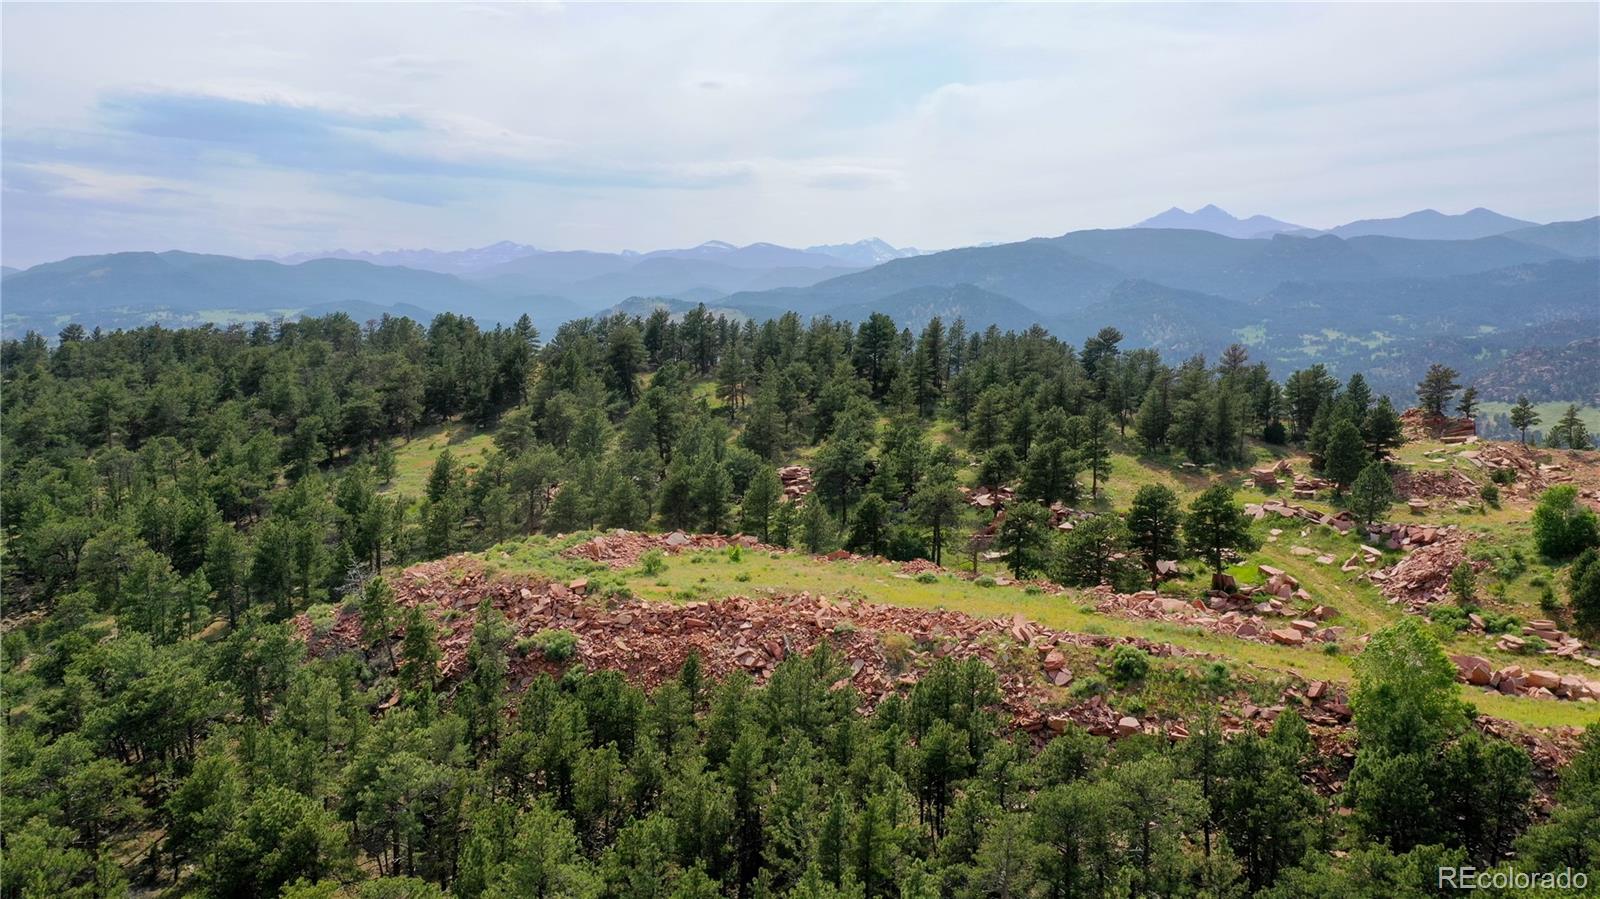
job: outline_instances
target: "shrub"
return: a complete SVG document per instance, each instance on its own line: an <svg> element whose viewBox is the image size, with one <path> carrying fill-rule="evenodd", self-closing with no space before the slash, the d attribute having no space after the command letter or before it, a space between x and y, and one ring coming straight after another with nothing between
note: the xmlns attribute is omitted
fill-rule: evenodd
<svg viewBox="0 0 1600 899"><path fill-rule="evenodd" d="M330 632L334 624L333 606L329 604L315 604L306 609L306 615L316 635L323 636Z"/></svg>
<svg viewBox="0 0 1600 899"><path fill-rule="evenodd" d="M1518 629L1521 623L1515 616L1486 612L1480 615L1484 622L1484 631L1488 634L1496 634L1509 632Z"/></svg>
<svg viewBox="0 0 1600 899"><path fill-rule="evenodd" d="M1471 605L1475 597L1476 581L1474 569L1470 562L1462 561L1452 569L1449 580L1449 589L1459 605L1466 606Z"/></svg>
<svg viewBox="0 0 1600 899"><path fill-rule="evenodd" d="M992 576L984 575L977 578L974 582L976 586L987 588L996 586L996 581Z"/></svg>
<svg viewBox="0 0 1600 899"><path fill-rule="evenodd" d="M1461 608L1441 605L1430 610L1430 617L1433 622L1451 631L1463 631L1469 628L1470 622L1467 612Z"/></svg>
<svg viewBox="0 0 1600 899"><path fill-rule="evenodd" d="M1571 609L1578 628L1585 634L1600 634L1600 551L1590 548L1578 556L1568 573L1568 590Z"/></svg>
<svg viewBox="0 0 1600 899"><path fill-rule="evenodd" d="M1551 615L1559 613L1563 609L1554 589L1547 583L1541 585L1541 591L1539 599L1539 605L1542 612Z"/></svg>
<svg viewBox="0 0 1600 899"><path fill-rule="evenodd" d="M1071 686L1071 694L1077 699L1087 699L1097 695L1102 695L1107 691L1107 686L1104 680L1097 676L1091 675L1079 679Z"/></svg>
<svg viewBox="0 0 1600 899"><path fill-rule="evenodd" d="M741 572L734 577L736 582L745 583L751 581L751 576L749 572Z"/></svg>
<svg viewBox="0 0 1600 899"><path fill-rule="evenodd" d="M656 576L662 573L666 568L665 555L660 549L650 549L641 555L639 561L640 567L643 573L648 576Z"/></svg>
<svg viewBox="0 0 1600 899"><path fill-rule="evenodd" d="M885 659L893 672L898 673L904 670L909 664L913 647L913 641L907 634L895 632L881 634L880 641L883 647Z"/></svg>
<svg viewBox="0 0 1600 899"><path fill-rule="evenodd" d="M916 576L916 582L923 584L930 584L937 583L939 579L935 573L928 571L924 571Z"/></svg>
<svg viewBox="0 0 1600 899"><path fill-rule="evenodd" d="M1233 683L1231 672L1225 663L1218 661L1210 664L1206 670L1205 681L1206 685L1216 694L1225 694L1232 691Z"/></svg>
<svg viewBox="0 0 1600 899"><path fill-rule="evenodd" d="M1575 556L1587 548L1600 545L1600 524L1594 511L1577 503L1577 489L1570 485L1562 485L1545 490L1532 517L1534 539L1541 554L1550 558L1563 559Z"/></svg>
<svg viewBox="0 0 1600 899"><path fill-rule="evenodd" d="M1499 468L1491 471L1490 478L1495 484L1504 485L1508 485L1516 481L1517 473L1515 469L1507 468Z"/></svg>
<svg viewBox="0 0 1600 899"><path fill-rule="evenodd" d="M1111 665L1112 678L1119 684L1124 686L1144 680L1149 670L1150 662L1148 654L1134 646L1120 645L1113 650Z"/></svg>
<svg viewBox="0 0 1600 899"><path fill-rule="evenodd" d="M742 561L743 557L743 548L738 545L729 546L726 554L729 561L733 563L738 563Z"/></svg>
<svg viewBox="0 0 1600 899"><path fill-rule="evenodd" d="M1487 504L1498 507L1500 500L1500 492L1497 486L1491 483L1482 485L1479 492L1480 498Z"/></svg>
<svg viewBox="0 0 1600 899"><path fill-rule="evenodd" d="M518 649L527 654L535 651L548 661L562 663L569 661L577 654L577 638L571 631L555 629L546 629L520 639L517 644Z"/></svg>

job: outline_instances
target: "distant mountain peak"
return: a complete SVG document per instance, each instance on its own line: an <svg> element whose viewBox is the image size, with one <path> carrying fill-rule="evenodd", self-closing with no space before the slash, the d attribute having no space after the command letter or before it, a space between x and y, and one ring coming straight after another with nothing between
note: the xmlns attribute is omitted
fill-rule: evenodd
<svg viewBox="0 0 1600 899"><path fill-rule="evenodd" d="M1343 238L1367 236L1383 236L1413 239L1450 240L1469 240L1501 235L1516 230L1533 227L1536 223L1510 217L1481 206L1459 214L1449 214L1430 208L1420 210L1396 217L1358 220L1327 230L1331 234Z"/></svg>
<svg viewBox="0 0 1600 899"><path fill-rule="evenodd" d="M853 265L870 266L897 259L923 255L923 251L913 247L898 248L878 237L871 237L847 243L813 246L806 248L807 252L828 255Z"/></svg>
<svg viewBox="0 0 1600 899"><path fill-rule="evenodd" d="M1132 226L1136 228L1148 228L1208 231L1230 237L1244 239L1267 237L1284 232L1306 230L1300 226L1263 215L1253 215L1247 218L1240 219L1213 203L1209 203L1189 213L1176 206Z"/></svg>
<svg viewBox="0 0 1600 899"><path fill-rule="evenodd" d="M376 251L352 251L342 248L336 250L304 252L281 256L262 256L257 259L293 265L320 259L336 259L365 262L382 266L397 266L449 274L468 274L542 251L534 247L503 240L487 246L457 250L436 250L425 248Z"/></svg>

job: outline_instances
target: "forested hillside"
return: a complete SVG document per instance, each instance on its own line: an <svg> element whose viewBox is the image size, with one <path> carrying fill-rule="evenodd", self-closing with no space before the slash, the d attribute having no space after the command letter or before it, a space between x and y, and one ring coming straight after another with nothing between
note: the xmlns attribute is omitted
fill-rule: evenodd
<svg viewBox="0 0 1600 899"><path fill-rule="evenodd" d="M489 331L460 314L356 322L344 314L225 328L63 331L54 347L36 333L0 346L4 713L3 896L695 897L1436 896L1440 865L1594 872L1600 855L1600 747L1592 641L1600 631L1599 474L1581 418L1542 422L1552 449L1445 442L1477 403L1456 372L1436 364L1410 396L1377 396L1365 378L1310 365L1279 381L1239 343L1217 357L1166 358L1107 327L1075 346L1038 327L971 329L932 310L985 299L982 287L899 293L915 329L863 306L858 324L796 314L737 322L696 308L574 320L543 336L528 318ZM1161 285L1122 285L1115 297L1136 317ZM607 559L607 541L649 541L649 551ZM1060 275L1103 281L1102 263L1071 263ZM665 672L650 648L686 632Z"/></svg>

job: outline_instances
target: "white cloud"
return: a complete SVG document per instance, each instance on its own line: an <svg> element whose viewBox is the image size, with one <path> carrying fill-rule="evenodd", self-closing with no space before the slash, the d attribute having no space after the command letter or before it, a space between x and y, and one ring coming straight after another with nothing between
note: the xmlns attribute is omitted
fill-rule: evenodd
<svg viewBox="0 0 1600 899"><path fill-rule="evenodd" d="M1172 205L1217 204L1317 226L1430 206L1453 211L1483 204L1517 216L1548 219L1594 215L1600 191L1600 8L1593 5L779 5L11 5L4 6L5 242L8 264L154 243L244 254L325 247L455 246L509 238L548 247L645 248L715 239L810 244L877 235L905 244L943 246L1125 224ZM403 118L419 127L358 134L365 152L387 154L394 170L339 175L335 159L295 160L293 131L273 138L275 154L170 136L134 142L106 119L108 97L217 97L367 118ZM178 171L161 160L195 160Z"/></svg>

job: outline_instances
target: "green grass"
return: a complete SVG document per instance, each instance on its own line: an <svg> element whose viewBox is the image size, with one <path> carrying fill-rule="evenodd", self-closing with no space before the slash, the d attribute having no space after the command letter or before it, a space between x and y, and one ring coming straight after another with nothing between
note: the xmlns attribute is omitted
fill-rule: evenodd
<svg viewBox="0 0 1600 899"><path fill-rule="evenodd" d="M1536 428L1547 433L1552 425L1564 415L1568 406L1575 404L1568 401L1554 401L1531 404L1541 418L1541 422ZM1600 432L1600 409L1578 401L1580 419L1584 422L1591 434ZM1508 415L1513 404L1501 402L1486 402L1480 404L1480 415L1486 417L1498 415Z"/></svg>
<svg viewBox="0 0 1600 899"><path fill-rule="evenodd" d="M580 534L559 541L536 537L500 545L483 554L493 569L509 573L536 573L562 580L588 575L598 591L622 588L646 600L675 602L803 591L834 597L844 596L904 607L954 610L980 618L1009 617L1017 612L1048 627L1064 631L1150 639L1217 656L1257 670L1259 676L1290 675L1347 684L1353 679L1350 657L1313 648L1296 648L1236 639L1197 628L1159 622L1124 619L1098 614L1079 593L1030 595L1016 587L981 587L968 580L946 575L931 585L896 576L895 565L868 561L823 562L794 552L773 557L751 552L735 563L724 552L708 551L666 557L666 570L650 576L637 569L613 573L593 563L560 557L559 550L584 538ZM1405 613L1384 603L1369 585L1353 583L1353 576L1290 555L1285 544L1283 553L1263 556L1296 573L1320 601L1338 607L1351 621L1340 621L1363 633ZM1600 708L1590 705L1503 696L1463 685L1462 696L1487 714L1533 726L1581 726L1600 718Z"/></svg>
<svg viewBox="0 0 1600 899"><path fill-rule="evenodd" d="M613 572L593 563L560 557L560 550L586 535L575 535L559 542L537 537L501 545L483 555L492 567L510 572L535 572L558 579L586 576L607 591L626 591L650 601L681 601L804 591L908 607L949 609L984 618L1022 615L1059 630L1151 639L1222 657L1269 677L1293 674L1303 678L1349 683L1358 639L1410 614L1387 600L1373 584L1338 568L1359 546L1358 538L1298 520L1269 517L1254 525L1263 545L1231 570L1243 583L1259 582L1261 563L1284 569L1298 579L1313 599L1290 603L1298 611L1325 604L1339 613L1329 623L1348 628L1342 651L1331 655L1320 646L1298 648L1238 639L1190 626L1101 615L1084 594L1032 595L1017 587L982 587L967 579L944 575L928 585L897 575L897 566L875 562L821 562L798 553L746 553L740 562L714 551L666 557L666 571L647 576L640 570ZM1463 526L1472 536L1472 552L1509 560L1514 549L1522 554L1524 567L1507 566L1508 577L1481 573L1478 603L1484 610L1525 620L1550 616L1539 608L1540 581L1560 587L1561 569L1536 556L1529 535L1527 503L1520 502L1482 513L1440 508L1412 520L1397 503L1388 519ZM1098 508L1123 512L1140 485L1161 483L1175 490L1184 505L1213 482L1234 486L1241 503L1290 498L1284 489L1270 495L1244 483L1248 467L1285 454L1279 448L1255 447L1249 464L1232 468L1188 467L1171 458L1137 458L1123 445L1113 459L1113 474ZM1582 725L1600 719L1600 706L1503 696L1463 685L1462 695L1484 713L1533 726ZM1590 676L1593 669L1548 656L1514 656L1494 649L1494 637L1451 631L1440 625L1435 630L1449 652L1484 655L1499 665L1516 664ZM1420 441L1400 449L1401 463L1437 468L1454 467L1480 479L1482 474L1457 455L1462 447ZM1163 592L1199 596L1210 582L1203 565L1191 560L1189 576L1164 584ZM1326 512L1338 511L1332 496L1294 503ZM1290 459L1296 472L1310 473L1309 460L1302 456ZM956 570L967 565L957 551L945 561ZM985 562L979 569L990 576L1003 573L999 565ZM947 429L940 438L959 444L961 435ZM415 476L424 484L433 453ZM1317 565L1316 556L1333 555L1333 565ZM1293 555L1295 545L1313 550L1310 556ZM1393 564L1401 555L1390 552L1381 564ZM1276 541L1266 539L1271 528L1282 529Z"/></svg>
<svg viewBox="0 0 1600 899"><path fill-rule="evenodd" d="M416 498L425 493L428 477L439 455L448 447L460 468L469 473L475 471L494 444L491 433L480 432L469 424L452 422L418 431L410 440L395 439L392 443L395 453L395 479L386 487L386 491Z"/></svg>

